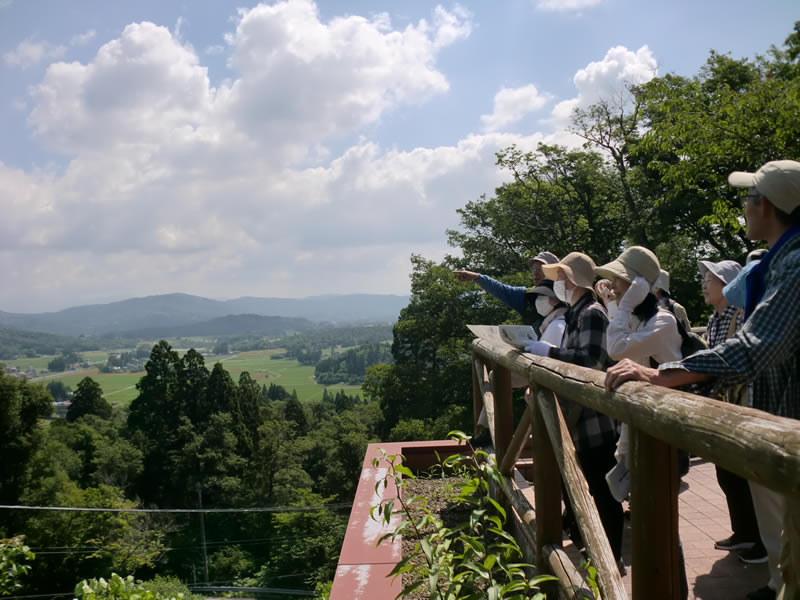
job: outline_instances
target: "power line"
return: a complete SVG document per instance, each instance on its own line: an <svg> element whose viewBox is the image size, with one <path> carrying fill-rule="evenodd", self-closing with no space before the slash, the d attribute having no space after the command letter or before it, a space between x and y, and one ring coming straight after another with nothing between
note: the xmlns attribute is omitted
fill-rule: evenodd
<svg viewBox="0 0 800 600"><path fill-rule="evenodd" d="M178 513L189 514L198 513L202 514L221 513L277 513L310 512L325 510L334 510L352 507L352 503L334 503L323 505L299 507L291 506L213 509L209 508L199 509L153 509L131 508L107 508L85 507L41 506L9 505L0 505L0 509L23 510L68 511L77 512L101 512L124 513Z"/></svg>

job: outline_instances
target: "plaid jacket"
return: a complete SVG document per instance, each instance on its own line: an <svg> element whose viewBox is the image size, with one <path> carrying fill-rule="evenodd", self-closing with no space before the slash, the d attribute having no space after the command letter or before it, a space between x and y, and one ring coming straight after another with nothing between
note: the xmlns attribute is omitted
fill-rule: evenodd
<svg viewBox="0 0 800 600"><path fill-rule="evenodd" d="M732 319L736 316L737 320L736 330L742 327L743 311L735 306L728 306L720 315L715 310L708 320L705 338L710 348L718 345L727 339Z"/></svg>
<svg viewBox="0 0 800 600"><path fill-rule="evenodd" d="M591 294L587 292L575 305L571 306L565 315L566 329L561 347L550 349L549 357L581 366L601 370L605 370L611 363L606 350L606 331L608 324L608 318L604 308L595 300ZM607 444L616 444L616 429L612 419L587 407L582 407L573 401L558 399L565 414L581 409L577 422L570 430L577 451L598 447Z"/></svg>
<svg viewBox="0 0 800 600"><path fill-rule="evenodd" d="M679 362L662 364L661 369L680 368L688 371L715 376L725 385L753 382L752 407L780 416L800 419L800 235L795 235L779 248L770 265L765 282L766 288L763 298L737 333L717 346L697 353Z"/></svg>

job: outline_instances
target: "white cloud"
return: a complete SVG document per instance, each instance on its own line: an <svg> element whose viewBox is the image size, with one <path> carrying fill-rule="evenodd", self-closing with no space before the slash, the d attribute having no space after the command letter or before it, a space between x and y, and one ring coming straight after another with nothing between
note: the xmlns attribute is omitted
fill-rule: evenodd
<svg viewBox="0 0 800 600"><path fill-rule="evenodd" d="M628 85L638 85L646 82L657 76L658 63L646 44L634 52L622 46L610 48L602 60L592 62L575 74L573 80L578 92L576 97L559 102L552 111L552 120L555 128L563 128L568 125L573 111L577 108L585 108L601 100L613 100L621 96Z"/></svg>
<svg viewBox="0 0 800 600"><path fill-rule="evenodd" d="M66 168L25 171L0 164L0 271L8 283L0 291L0 310L41 310L103 298L181 291L209 296L293 296L353 291L403 293L408 291L409 254L417 252L438 260L448 251L444 230L458 225L456 209L492 190L508 177L496 168L493 153L514 143L523 149L570 139L560 130L526 136L496 130L542 105L547 97L531 85L499 92L485 132L434 147L397 151L364 136L336 153L325 145L334 136L357 136L400 105L414 104L447 91L449 83L436 64L439 49L469 34L469 19L463 12L435 10L430 20L394 27L388 17L339 17L323 23L312 3L300 0L256 7L239 13L235 28L226 41L235 78L214 88L198 55L166 28L149 23L130 24L117 38L102 45L89 63L51 64L40 83L32 88L30 124L41 143L65 156ZM605 83L642 74L650 56L646 47L635 54L619 48L576 74L577 104L590 100Z"/></svg>
<svg viewBox="0 0 800 600"><path fill-rule="evenodd" d="M90 29L85 32L81 34L76 35L71 38L70 45L75 46L80 46L84 45L96 37L96 32L94 29Z"/></svg>
<svg viewBox="0 0 800 600"><path fill-rule="evenodd" d="M503 88L495 95L493 113L481 116L485 131L496 131L516 122L528 114L539 109L547 103L548 98L540 94L534 85L531 84L516 88Z"/></svg>
<svg viewBox="0 0 800 600"><path fill-rule="evenodd" d="M205 50L205 54L210 55L216 55L221 54L225 51L225 47L221 45L210 45Z"/></svg>
<svg viewBox="0 0 800 600"><path fill-rule="evenodd" d="M36 42L29 38L19 43L14 50L7 52L2 56L7 66L25 69L30 67L46 59L54 59L62 57L66 51L66 47L59 45L54 45L44 41L40 42Z"/></svg>
<svg viewBox="0 0 800 600"><path fill-rule="evenodd" d="M600 4L605 0L535 0L535 5L538 10L552 12L575 12Z"/></svg>

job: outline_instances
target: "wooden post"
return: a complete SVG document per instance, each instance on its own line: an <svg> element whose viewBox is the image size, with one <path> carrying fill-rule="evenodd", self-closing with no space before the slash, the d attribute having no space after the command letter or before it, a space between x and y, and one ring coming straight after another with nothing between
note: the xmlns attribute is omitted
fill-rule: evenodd
<svg viewBox="0 0 800 600"><path fill-rule="evenodd" d="M536 510L536 521L537 565L541 570L547 563L546 546L560 547L562 542L561 497L561 475L544 421L538 405L536 389L532 387L530 402L527 410L531 413L532 429L535 504Z"/></svg>
<svg viewBox="0 0 800 600"><path fill-rule="evenodd" d="M494 441L497 464L502 464L505 454L512 439L514 430L513 417L511 373L507 368L494 364L493 369L493 392L495 408L495 437Z"/></svg>
<svg viewBox="0 0 800 600"><path fill-rule="evenodd" d="M679 482L676 449L668 444L632 427L630 431L631 451L631 516L632 538L632 600L680 600L680 568L678 546L678 492Z"/></svg>
<svg viewBox="0 0 800 600"><path fill-rule="evenodd" d="M483 399L480 382L483 374L477 372L479 361L478 362L479 357L473 349L472 356L472 385L473 407L473 433L477 433L476 431L480 414L483 407Z"/></svg>

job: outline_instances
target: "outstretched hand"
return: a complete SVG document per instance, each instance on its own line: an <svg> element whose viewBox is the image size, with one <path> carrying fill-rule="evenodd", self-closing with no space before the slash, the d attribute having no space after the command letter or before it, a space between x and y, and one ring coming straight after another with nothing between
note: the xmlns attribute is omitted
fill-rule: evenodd
<svg viewBox="0 0 800 600"><path fill-rule="evenodd" d="M474 281L481 275L478 273L466 270L453 270L452 272L460 282Z"/></svg>
<svg viewBox="0 0 800 600"><path fill-rule="evenodd" d="M612 391L627 381L641 381L653 383L658 374L658 370L646 367L635 362L629 359L624 359L617 364L609 368L606 373L605 382L605 390Z"/></svg>

